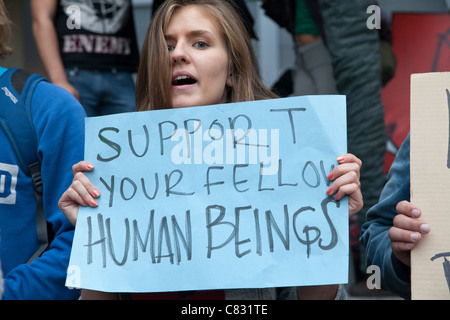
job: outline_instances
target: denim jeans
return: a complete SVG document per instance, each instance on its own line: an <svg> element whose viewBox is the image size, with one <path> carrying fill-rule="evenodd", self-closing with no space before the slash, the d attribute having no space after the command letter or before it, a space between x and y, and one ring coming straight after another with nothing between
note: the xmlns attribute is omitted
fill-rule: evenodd
<svg viewBox="0 0 450 320"><path fill-rule="evenodd" d="M108 71L86 70L75 68L66 69L67 76L70 83L79 91L80 97L80 101L86 112L87 116L98 116L126 112L131 112L136 111L135 94L135 85L131 73L125 72L120 72L114 69Z"/></svg>

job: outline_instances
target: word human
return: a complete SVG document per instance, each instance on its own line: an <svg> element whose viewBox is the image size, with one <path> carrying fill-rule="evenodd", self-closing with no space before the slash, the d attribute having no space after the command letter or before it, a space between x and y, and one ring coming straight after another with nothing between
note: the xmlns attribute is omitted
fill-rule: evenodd
<svg viewBox="0 0 450 320"><path fill-rule="evenodd" d="M315 243L319 249L324 251L333 249L338 241L338 234L330 216L334 208L339 208L340 202L335 200L331 197L327 197L321 203L319 210L309 206L294 208L284 205L275 211L267 207L263 210L250 205L242 207L227 208L220 205L208 205L203 213L192 213L187 209L184 216L184 223L180 223L176 215L166 216L156 215L155 210L151 210L148 216L148 220L105 218L100 212L94 222L91 216L86 217L87 231L87 264L98 263L100 261L94 261L94 248L100 248L96 252L100 252L102 267L107 268L107 256L117 265L122 266L131 261L146 259L153 263L162 263L164 258L171 264L180 264L184 256L186 260L207 258L211 259L213 254L219 254L220 250L229 245L234 246L234 253L237 258L242 258L253 253L259 256L263 256L265 247L271 252L283 250L291 250L291 241L295 240L304 247L308 259ZM304 223L304 216L311 215L321 215L326 222L326 230ZM204 252L194 252L193 245L193 238L198 236L205 240ZM112 224L118 225L122 224L125 231L122 239L113 233ZM219 233L223 236L225 232L225 240L215 240ZM193 234L191 230L203 230L204 234ZM120 253L116 249L119 242L122 249ZM198 225L203 220L203 227ZM159 221L154 223L157 216Z"/></svg>

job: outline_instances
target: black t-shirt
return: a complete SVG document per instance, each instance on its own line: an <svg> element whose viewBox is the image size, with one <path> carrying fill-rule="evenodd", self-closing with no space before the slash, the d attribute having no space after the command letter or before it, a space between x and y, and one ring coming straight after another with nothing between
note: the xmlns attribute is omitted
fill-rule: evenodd
<svg viewBox="0 0 450 320"><path fill-rule="evenodd" d="M54 22L58 37L61 55L63 63L66 68L77 67L81 69L95 70L104 70L115 68L119 71L136 72L139 58L131 2L130 0L59 0Z"/></svg>

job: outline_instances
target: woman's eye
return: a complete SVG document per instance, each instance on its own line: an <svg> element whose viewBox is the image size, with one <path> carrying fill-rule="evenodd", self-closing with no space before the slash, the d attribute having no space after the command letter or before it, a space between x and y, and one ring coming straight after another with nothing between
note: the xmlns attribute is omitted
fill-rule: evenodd
<svg viewBox="0 0 450 320"><path fill-rule="evenodd" d="M171 45L168 44L167 47L169 52L173 51L175 48L175 46Z"/></svg>
<svg viewBox="0 0 450 320"><path fill-rule="evenodd" d="M199 41L195 43L194 46L195 47L199 49L204 49L208 47L208 44L207 43L202 41Z"/></svg>

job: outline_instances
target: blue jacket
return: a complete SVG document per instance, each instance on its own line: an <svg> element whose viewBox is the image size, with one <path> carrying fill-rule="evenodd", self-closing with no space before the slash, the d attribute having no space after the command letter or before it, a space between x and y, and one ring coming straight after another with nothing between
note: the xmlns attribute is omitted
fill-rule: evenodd
<svg viewBox="0 0 450 320"><path fill-rule="evenodd" d="M379 202L370 209L367 214L367 222L363 224L361 231L361 240L366 248L366 259L367 265L376 265L380 268L381 274L381 287L386 290L393 292L406 299L410 299L411 294L410 281L410 268L398 260L392 253L391 244L388 234L389 229L393 226L393 220L396 214L396 206L398 202L405 200L410 201L410 139L408 135L397 154L389 172L388 181L383 190L380 197Z"/></svg>
<svg viewBox="0 0 450 320"><path fill-rule="evenodd" d="M39 257L27 264L28 260L39 246L36 236L36 202L32 187L31 178L25 175L16 165L17 161L15 154L4 132L0 129L0 170L6 171L12 178L0 185L2 192L9 188L15 189L15 200L0 201L0 256L5 285L3 299L77 299L79 292L65 287L66 272L71 250L74 228L59 209L57 204L62 194L70 185L73 178L71 166L84 158L84 110L75 98L65 90L47 82L40 82L36 88L32 97L31 111L34 126L38 141L38 155L42 165L43 197L45 217L53 228L54 238L48 249Z"/></svg>

